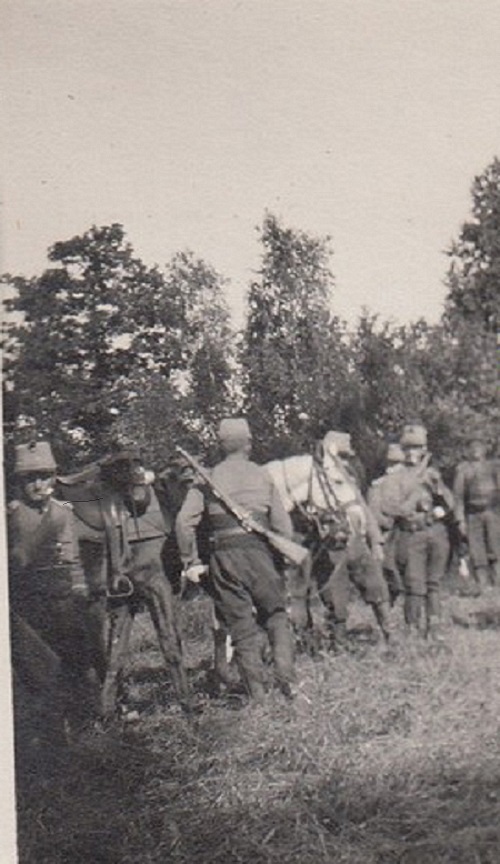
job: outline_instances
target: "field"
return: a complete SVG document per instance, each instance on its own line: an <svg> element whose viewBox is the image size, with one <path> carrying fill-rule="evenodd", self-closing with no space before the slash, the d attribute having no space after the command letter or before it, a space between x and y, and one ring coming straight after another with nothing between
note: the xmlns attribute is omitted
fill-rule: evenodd
<svg viewBox="0 0 500 864"><path fill-rule="evenodd" d="M486 600L446 596L447 651L404 641L401 608L393 610L402 643L393 657L376 645L362 645L357 653L341 656L299 657L300 694L292 705L273 694L265 707L251 710L238 708L227 696L211 697L205 687L211 651L208 609L200 598L183 606L190 678L204 696L203 712L187 719L174 708L147 616L139 615L134 633L135 649L128 675L130 707L138 712L135 722L117 721L104 731L90 730L34 773L28 774L31 763L21 767L18 784L20 864L218 864L222 862L380 864L497 864L500 860L500 630L452 626L451 615L485 607ZM355 601L349 621L353 628L371 621L371 612ZM500 594L492 593L487 602L500 608Z"/></svg>

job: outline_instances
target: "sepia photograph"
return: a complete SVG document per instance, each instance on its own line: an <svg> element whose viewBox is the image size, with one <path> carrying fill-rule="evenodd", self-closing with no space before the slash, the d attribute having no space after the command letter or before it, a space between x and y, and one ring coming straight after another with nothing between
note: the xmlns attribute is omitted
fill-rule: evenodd
<svg viewBox="0 0 500 864"><path fill-rule="evenodd" d="M0 862L17 864L499 864L500 848L500 2L494 0L51 0L0 0L3 29L0 252L2 471L1 475L0 692Z"/></svg>

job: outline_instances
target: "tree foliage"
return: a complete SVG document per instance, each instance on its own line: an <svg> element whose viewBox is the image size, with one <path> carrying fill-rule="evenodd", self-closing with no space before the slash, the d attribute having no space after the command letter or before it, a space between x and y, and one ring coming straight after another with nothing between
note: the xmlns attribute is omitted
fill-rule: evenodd
<svg viewBox="0 0 500 864"><path fill-rule="evenodd" d="M261 232L263 251L260 279L251 285L248 297L248 312L241 353L245 392L245 406L251 415L263 454L272 455L264 442L291 449L300 447L319 431L328 415L338 410L347 369L347 351L344 326L332 315L330 307L333 279L329 266L329 241L284 227L274 215L266 214Z"/></svg>
<svg viewBox="0 0 500 864"><path fill-rule="evenodd" d="M125 412L129 432L134 438L135 408L139 415L146 409L140 402L149 398L149 390L145 383L152 375L159 375L170 398L177 399L177 408L183 411L182 397L190 397L189 405L195 404L197 414L209 419L225 390L225 383L230 375L228 344L230 340L229 317L223 296L222 280L214 270L188 252L177 255L162 273L158 267L147 267L134 253L120 224L88 230L84 235L53 244L48 259L58 266L48 269L38 278L30 279L3 277L14 289L14 296L5 302L11 315L5 333L5 380L9 415L20 414L34 417L41 433L48 434L64 454L76 443L85 456L106 447L119 417ZM163 417L150 413L149 420L160 436Z"/></svg>
<svg viewBox="0 0 500 864"><path fill-rule="evenodd" d="M452 325L457 319L480 324L486 331L496 333L500 326L500 161L496 157L482 174L475 178L472 188L472 217L463 224L458 240L454 242L448 253L451 259L447 280L449 291L446 300L446 314Z"/></svg>

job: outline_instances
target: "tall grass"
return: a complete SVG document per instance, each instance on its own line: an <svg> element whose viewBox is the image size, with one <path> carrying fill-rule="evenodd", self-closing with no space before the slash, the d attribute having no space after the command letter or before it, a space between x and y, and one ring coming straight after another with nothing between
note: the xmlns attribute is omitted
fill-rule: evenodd
<svg viewBox="0 0 500 864"><path fill-rule="evenodd" d="M74 742L43 770L20 776L18 786L20 864L137 864L247 862L374 864L499 864L500 852L500 631L448 627L446 652L405 641L400 609L395 610L401 642L392 657L379 647L369 646L358 654L298 659L299 695L292 705L273 693L265 707L249 710L236 708L228 698L205 695L202 714L187 719L176 711L147 617L138 617L129 672L129 707L139 709L139 719L133 724L118 721L104 732L90 731ZM203 693L211 647L208 608L203 600L184 606L190 674L194 686ZM481 600L447 599L447 617L454 606L463 614L481 604ZM351 623L367 623L371 613L355 603Z"/></svg>

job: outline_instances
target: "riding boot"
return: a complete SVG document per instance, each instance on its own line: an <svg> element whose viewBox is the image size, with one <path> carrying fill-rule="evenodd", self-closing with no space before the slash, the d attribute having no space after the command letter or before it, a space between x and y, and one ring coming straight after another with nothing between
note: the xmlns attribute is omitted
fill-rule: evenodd
<svg viewBox="0 0 500 864"><path fill-rule="evenodd" d="M405 621L408 627L409 632L415 635L421 635L421 622L423 606L423 597L416 595L406 594L405 597L404 609Z"/></svg>
<svg viewBox="0 0 500 864"><path fill-rule="evenodd" d="M334 621L332 620L329 622L330 648L334 653L341 653L350 650L351 646L349 640L347 632L347 626L345 621Z"/></svg>
<svg viewBox="0 0 500 864"><path fill-rule="evenodd" d="M489 587L490 583L488 568L484 566L479 566L474 568L474 577L476 581L478 587L481 593L487 588Z"/></svg>
<svg viewBox="0 0 500 864"><path fill-rule="evenodd" d="M441 605L438 591L430 591L427 596L426 601L426 637L437 642L444 642L444 634L442 629L441 612Z"/></svg>
<svg viewBox="0 0 500 864"><path fill-rule="evenodd" d="M491 576L493 585L500 588L500 561L491 561Z"/></svg>
<svg viewBox="0 0 500 864"><path fill-rule="evenodd" d="M179 702L182 707L189 708L191 703L191 693L187 678L186 671L182 661L171 661L169 668L169 672L174 692Z"/></svg>
<svg viewBox="0 0 500 864"><path fill-rule="evenodd" d="M235 686L238 682L238 677L235 671L233 671L228 660L227 651L227 643L228 635L226 630L220 628L213 630L214 646L214 670L219 681L228 687Z"/></svg>
<svg viewBox="0 0 500 864"><path fill-rule="evenodd" d="M373 610L378 624L382 632L384 638L387 643L394 642L394 626L390 616L391 609L391 605L389 601L381 601L383 602L373 604Z"/></svg>
<svg viewBox="0 0 500 864"><path fill-rule="evenodd" d="M242 682L247 693L253 703L262 703L265 701L264 674L264 667L261 657L260 648L257 637L255 635L239 642L235 646L235 655Z"/></svg>
<svg viewBox="0 0 500 864"><path fill-rule="evenodd" d="M272 655L274 663L274 674L276 683L281 692L289 697L291 693L291 689L290 684L295 680L293 648L293 641L289 623L285 612L278 612L269 617L266 623L266 627L272 651Z"/></svg>

